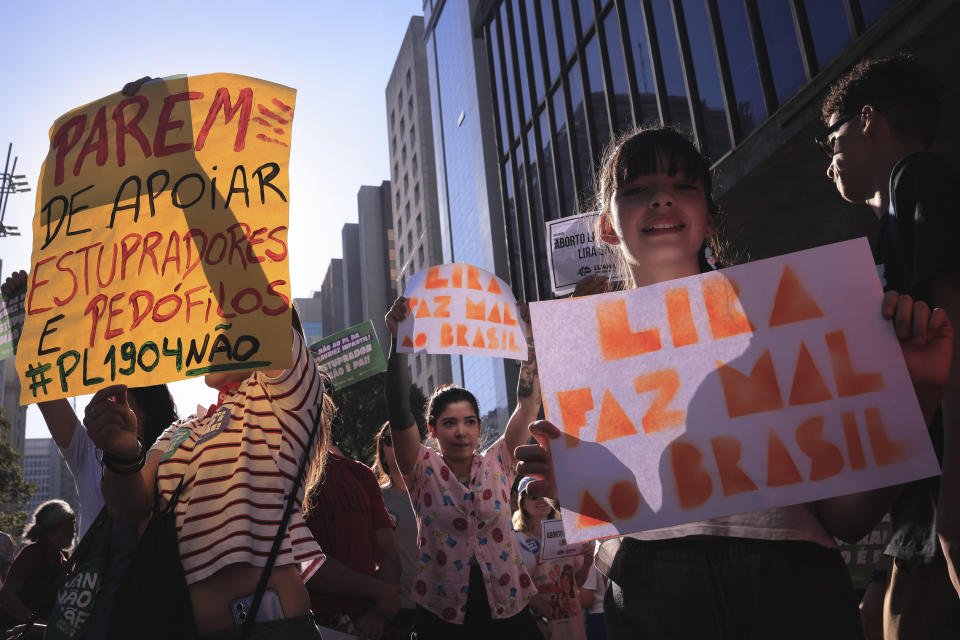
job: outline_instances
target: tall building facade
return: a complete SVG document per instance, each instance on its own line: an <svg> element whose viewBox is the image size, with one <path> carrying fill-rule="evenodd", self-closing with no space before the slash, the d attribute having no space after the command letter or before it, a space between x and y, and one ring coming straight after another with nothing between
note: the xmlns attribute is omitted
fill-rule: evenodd
<svg viewBox="0 0 960 640"><path fill-rule="evenodd" d="M342 293L344 312L344 328L352 326L363 321L361 292L365 285L362 279L360 230L358 223L345 223L341 230L342 243L341 247L343 272Z"/></svg>
<svg viewBox="0 0 960 640"><path fill-rule="evenodd" d="M324 337L323 322L323 308L320 292L315 292L311 298L295 298L294 302L298 310L308 345L315 343Z"/></svg>
<svg viewBox="0 0 960 640"><path fill-rule="evenodd" d="M958 4L947 0L848 0L841 2L800 0L470 0L470 26L486 63L495 123L495 152L512 286L529 300L551 298L543 223L587 208L593 195L594 172L606 144L618 134L640 124L671 123L688 132L712 162L716 178L715 193L725 217L726 236L736 253L753 260L870 233L876 222L867 209L843 202L824 175L827 161L811 142L820 129L819 107L826 88L859 59L908 50L946 81L957 76L948 61L957 57ZM955 118L943 117L937 149L957 158ZM957 111L957 83L948 81L944 115ZM427 0L424 11L447 12L457 3Z"/></svg>
<svg viewBox="0 0 960 640"><path fill-rule="evenodd" d="M389 146L392 180L390 187L392 194L392 228L394 232L394 265L397 291L402 292L412 275L432 265L443 264L446 260L441 238L441 219L438 198L434 138L434 126L431 109L427 54L424 42L424 21L421 16L411 18L385 91L388 120ZM429 395L435 387L453 381L450 356L419 353L410 358L411 378Z"/></svg>
<svg viewBox="0 0 960 640"><path fill-rule="evenodd" d="M384 353L388 355L390 338L383 317L397 295L397 275L391 181L384 181L378 186L365 185L360 187L357 198L360 250L360 267L362 284L361 307L361 319L371 319Z"/></svg>
<svg viewBox="0 0 960 640"><path fill-rule="evenodd" d="M344 300L344 273L343 260L339 258L332 258L329 263L322 282L320 294L321 298L322 322L324 334L329 335L342 330L347 327Z"/></svg>
<svg viewBox="0 0 960 640"><path fill-rule="evenodd" d="M53 499L62 499L69 503L76 513L79 509L79 502L74 479L54 440L50 438L27 438L25 442L25 452L23 463L25 481L34 485L36 489L27 506L27 510L31 512L43 502Z"/></svg>

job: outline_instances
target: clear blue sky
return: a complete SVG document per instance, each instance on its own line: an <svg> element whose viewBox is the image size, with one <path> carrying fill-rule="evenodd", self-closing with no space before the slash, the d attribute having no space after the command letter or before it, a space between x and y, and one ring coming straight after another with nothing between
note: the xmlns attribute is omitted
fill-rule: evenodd
<svg viewBox="0 0 960 640"><path fill-rule="evenodd" d="M4 3L0 20L4 57L0 81L0 155L5 156L8 142L18 157L17 173L25 173L34 190L49 143L49 129L58 115L118 90L128 81L141 77L230 72L262 78L298 89L297 112L291 149L290 264L293 295L304 298L319 288L329 259L341 256L340 230L343 223L357 220L356 193L360 186L390 178L384 90L411 15L422 15L422 0L318 0L270 4L245 0L226 2L201 0L152 3L29 0ZM29 268L36 192L11 196L4 223L18 226L23 236L0 238L4 277L13 269ZM197 402L212 402L199 380L175 384L174 394L183 415L192 413ZM38 410L29 409L27 437L48 437Z"/></svg>

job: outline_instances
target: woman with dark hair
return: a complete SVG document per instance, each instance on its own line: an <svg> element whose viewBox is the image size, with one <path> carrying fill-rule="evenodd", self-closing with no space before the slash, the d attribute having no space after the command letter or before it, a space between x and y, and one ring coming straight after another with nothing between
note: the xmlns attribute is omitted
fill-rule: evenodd
<svg viewBox="0 0 960 640"><path fill-rule="evenodd" d="M540 408L540 392L528 310L522 306L521 315L527 324L528 360L522 364L517 391L518 404L501 437L483 452L478 451L481 429L480 409L475 396L465 389L451 385L436 389L427 403L427 429L437 442L439 451L423 446L410 409L407 357L396 350L397 325L409 314L407 298L399 297L384 318L393 338L385 385L394 454L417 517L420 553L412 596L417 605L417 636L422 640L451 637L482 638L535 638L540 635L526 605L537 591L523 565L515 538L511 531L508 492L514 476L513 449L528 439L527 425L536 418Z"/></svg>
<svg viewBox="0 0 960 640"><path fill-rule="evenodd" d="M35 610L39 612L39 620L45 620L54 604L53 587L61 576L61 570L68 558L67 551L73 542L76 518L72 508L63 500L51 500L41 504L34 512L23 533L23 538L32 541L20 550L13 562L0 592L0 632L17 623L26 621Z"/></svg>
<svg viewBox="0 0 960 640"><path fill-rule="evenodd" d="M854 542L881 518L892 501L890 490L882 490L715 518L605 539L596 554L596 564L611 580L605 599L606 627L611 638L857 638L861 632L849 577L834 537ZM600 168L596 207L599 212L597 234L615 253L627 288L635 288L698 274L711 268L708 257L716 258L718 211L711 194L711 171L704 157L684 135L666 126L632 131L611 143ZM950 323L942 309L931 312L924 303L888 293L881 310L885 318L894 319L904 353L926 360L925 380L914 385L930 384L926 416L935 410L948 374L937 365L949 364L949 347L941 339ZM557 495L548 443L562 433L545 420L529 427L540 443L517 450L521 473L539 478L527 488L537 495Z"/></svg>

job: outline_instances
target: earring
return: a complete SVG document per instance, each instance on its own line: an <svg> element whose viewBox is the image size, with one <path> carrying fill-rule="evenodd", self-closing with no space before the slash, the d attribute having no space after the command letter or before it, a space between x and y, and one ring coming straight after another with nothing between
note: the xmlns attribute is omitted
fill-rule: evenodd
<svg viewBox="0 0 960 640"><path fill-rule="evenodd" d="M710 245L704 245L704 258L707 263L713 270L717 270L717 261L712 248Z"/></svg>

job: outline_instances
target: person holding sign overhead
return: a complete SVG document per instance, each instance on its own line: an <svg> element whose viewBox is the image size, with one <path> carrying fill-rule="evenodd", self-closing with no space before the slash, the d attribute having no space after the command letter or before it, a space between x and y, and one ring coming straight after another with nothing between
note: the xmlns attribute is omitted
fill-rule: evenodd
<svg viewBox="0 0 960 640"><path fill-rule="evenodd" d="M320 420L311 474L320 475L329 437L330 409L322 378L306 346L296 312L292 311L293 367L283 370L208 373L206 384L219 390L217 405L170 426L148 452L138 440L136 415L130 410L125 387L117 385L100 390L87 407L84 423L94 443L104 451L103 493L108 506L116 518L137 523L149 515L154 502L154 487L165 502L179 492L176 519L179 553L189 592L197 634L216 639L237 637L268 556L305 447L315 420ZM255 628L258 638L319 638L304 583L325 559L300 513L303 484L257 615ZM300 566L308 567L302 576Z"/></svg>
<svg viewBox="0 0 960 640"><path fill-rule="evenodd" d="M419 556L412 596L417 606L416 632L420 640L439 638L536 638L540 635L526 605L537 591L523 564L517 541L511 529L508 493L514 477L513 450L528 439L526 426L537 417L541 402L533 340L528 336L528 359L522 366L517 389L518 404L501 438L483 452L477 451L481 430L480 409L474 395L462 387L447 386L436 389L426 404L428 431L437 440L439 452L422 445L409 405L407 356L397 352L397 327L409 314L408 298L399 297L384 318L392 336L385 388L395 457L416 514L419 534ZM523 307L520 314L529 327L529 312Z"/></svg>
<svg viewBox="0 0 960 640"><path fill-rule="evenodd" d="M859 620L846 568L832 537L856 541L879 519L897 491L887 488L861 494L722 517L607 539L600 545L595 563L612 580L604 602L610 638L838 638L859 638ZM626 287L635 288L701 273L711 267L703 248L714 245L719 211L711 196L712 179L707 161L687 138L669 127L634 130L610 144L600 170L597 191L598 237L614 248ZM894 320L915 388L922 402L925 418L930 419L945 385L950 365L951 326L942 309L932 311L923 303L888 292L882 307L883 316ZM527 488L534 495L557 495L549 442L562 434L554 425L544 420L530 426L539 444L519 448L520 472L540 479Z"/></svg>

